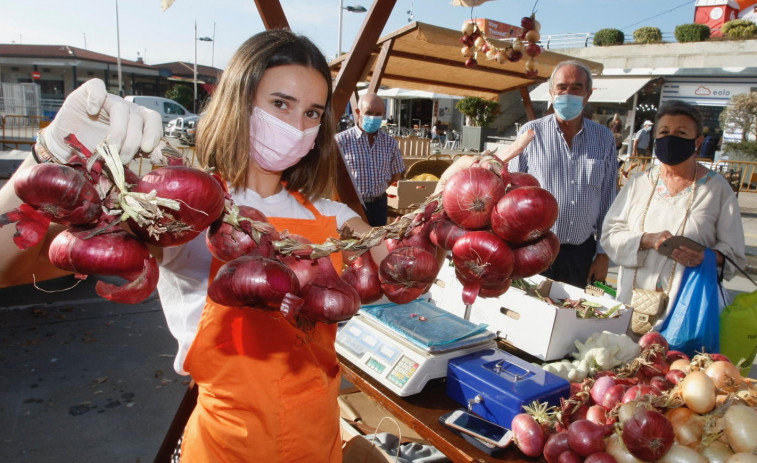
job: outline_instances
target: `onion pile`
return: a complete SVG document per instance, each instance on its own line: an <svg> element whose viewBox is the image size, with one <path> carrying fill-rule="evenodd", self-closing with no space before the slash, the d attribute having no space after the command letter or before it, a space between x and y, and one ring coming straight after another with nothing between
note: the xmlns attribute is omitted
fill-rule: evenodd
<svg viewBox="0 0 757 463"><path fill-rule="evenodd" d="M431 240L438 246L451 251L457 277L463 286L463 303L472 304L477 297L497 297L507 291L513 278L524 278L544 271L552 264L559 250L559 242L550 229L555 223L558 212L557 200L546 190L542 189L534 177L526 173L510 173L504 168L499 176L494 170L474 164L449 178L442 193L443 215L432 225Z"/></svg>
<svg viewBox="0 0 757 463"><path fill-rule="evenodd" d="M668 351L668 341L658 332L649 332L639 339L641 354L634 360L611 371L602 371L580 383L572 383L570 398L562 399L560 408L536 403L524 407L523 416L512 422L514 440L523 453L529 456L543 455L547 463L568 461L589 462L727 462L737 461L757 451L757 388L754 380L741 377L739 369L720 354L698 354L690 359L680 352ZM690 372L672 368L676 361L682 369L684 362ZM541 445L541 451L534 450Z"/></svg>

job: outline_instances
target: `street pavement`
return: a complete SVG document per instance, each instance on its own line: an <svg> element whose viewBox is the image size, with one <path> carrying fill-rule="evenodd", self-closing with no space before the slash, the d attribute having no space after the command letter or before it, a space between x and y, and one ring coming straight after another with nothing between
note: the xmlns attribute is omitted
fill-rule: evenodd
<svg viewBox="0 0 757 463"><path fill-rule="evenodd" d="M142 303L134 305L115 304L100 298L94 291L95 278L91 277L75 286L73 277L65 277L54 281L0 290L0 438L0 461L19 463L69 462L74 463L102 462L117 463L152 462L187 386L187 378L175 373L172 366L176 343L168 331L158 298L154 295ZM757 256L757 193L741 193L740 198L748 255ZM724 284L732 295L755 290L754 285L740 274ZM611 267L610 284L618 267ZM757 365L750 376L757 377Z"/></svg>

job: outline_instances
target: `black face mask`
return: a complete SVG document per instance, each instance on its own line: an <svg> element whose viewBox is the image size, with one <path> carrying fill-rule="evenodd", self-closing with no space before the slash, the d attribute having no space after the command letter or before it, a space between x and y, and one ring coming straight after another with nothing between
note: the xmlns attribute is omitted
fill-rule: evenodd
<svg viewBox="0 0 757 463"><path fill-rule="evenodd" d="M661 163L668 165L676 165L682 163L693 155L696 149L696 143L694 139L687 139L672 135L655 139L655 154Z"/></svg>

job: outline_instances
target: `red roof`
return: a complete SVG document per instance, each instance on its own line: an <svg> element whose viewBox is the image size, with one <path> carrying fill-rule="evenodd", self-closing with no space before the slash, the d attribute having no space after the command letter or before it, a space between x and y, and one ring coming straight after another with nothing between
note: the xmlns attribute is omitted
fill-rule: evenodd
<svg viewBox="0 0 757 463"><path fill-rule="evenodd" d="M0 44L0 56L6 57L13 56L30 58L76 59L115 64L117 64L117 57L112 56L83 49L66 45L39 45L17 44ZM153 69L158 67L121 58L122 65L126 65L134 67L142 67L148 69Z"/></svg>

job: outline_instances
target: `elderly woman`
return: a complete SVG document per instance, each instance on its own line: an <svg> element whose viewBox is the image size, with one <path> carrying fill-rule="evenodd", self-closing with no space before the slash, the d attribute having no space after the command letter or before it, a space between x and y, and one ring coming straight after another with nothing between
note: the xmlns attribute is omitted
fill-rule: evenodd
<svg viewBox="0 0 757 463"><path fill-rule="evenodd" d="M680 101L669 101L660 108L656 118L654 140L655 154L659 162L646 171L634 175L618 194L604 220L601 244L612 261L620 266L617 299L630 305L634 287L662 291L669 295L668 306L653 327L658 330L670 310L680 287L684 268L698 266L704 259L705 251L679 246L666 256L659 252L661 243L675 235L683 235L714 251L718 267L724 266L724 275L729 279L735 270L723 257L728 257L741 267L745 262L745 242L737 198L727 181L721 176L698 163L695 156L703 139L703 128L701 115L695 107Z"/></svg>

